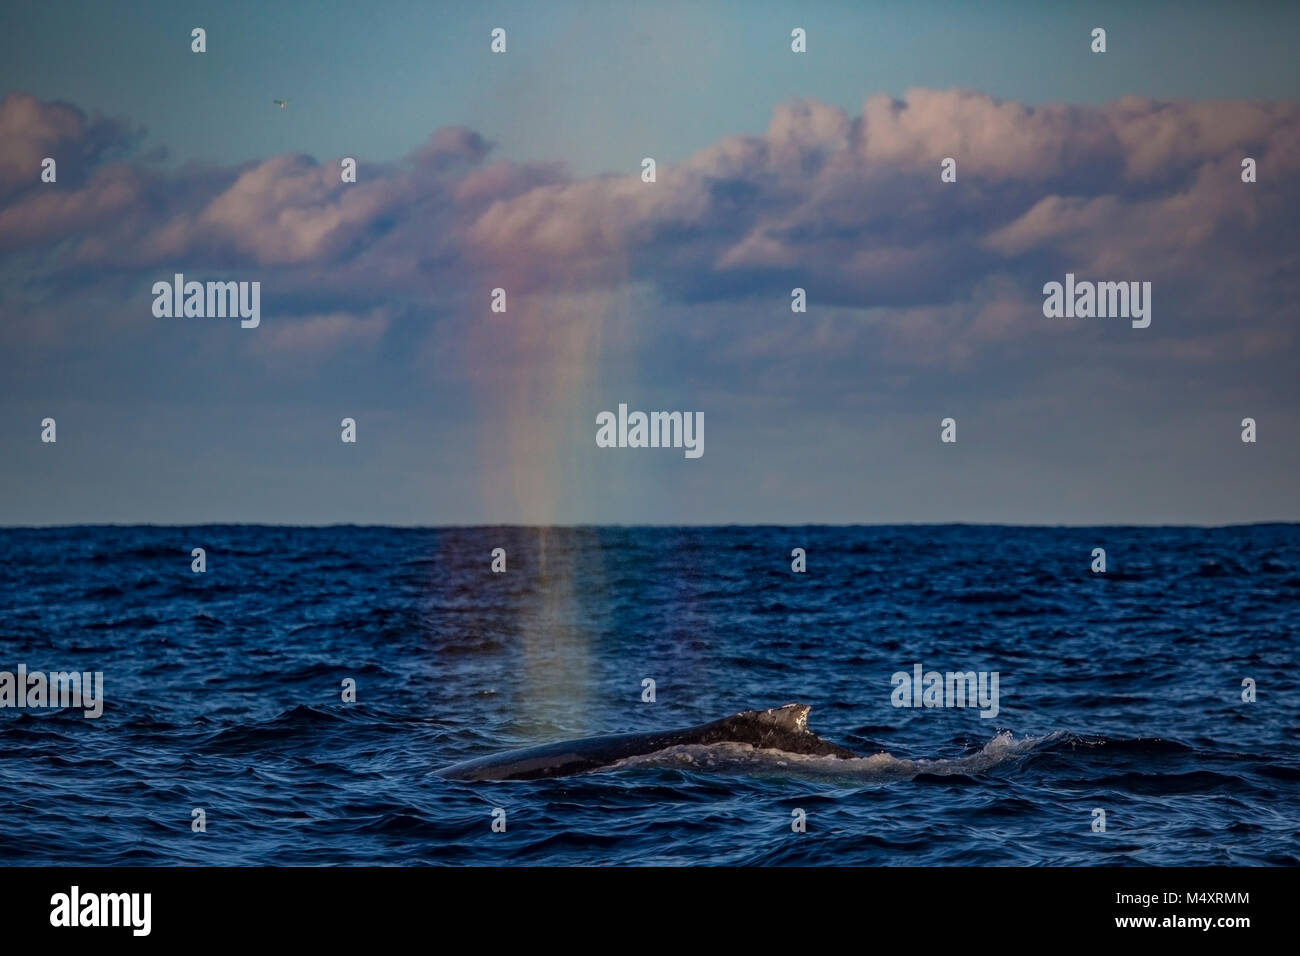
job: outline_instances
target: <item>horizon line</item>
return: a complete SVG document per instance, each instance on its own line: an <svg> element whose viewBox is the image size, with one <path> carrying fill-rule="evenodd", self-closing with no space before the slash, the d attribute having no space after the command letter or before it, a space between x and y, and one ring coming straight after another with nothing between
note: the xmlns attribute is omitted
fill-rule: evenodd
<svg viewBox="0 0 1300 956"><path fill-rule="evenodd" d="M695 529L842 528L952 528L957 527L1047 529L1133 528L1138 529L1221 529L1281 526L1300 526L1300 520L1279 519L1215 524L1181 523L1103 523L1099 524L959 521L939 522L815 522L799 524L763 522L757 523L566 523L544 524L510 523L411 524L405 525L346 522L320 523L281 523L214 521L183 523L132 522L107 522L54 524L0 525L0 531L134 528L245 528L328 529L344 528L418 531L496 529L547 530L632 529Z"/></svg>

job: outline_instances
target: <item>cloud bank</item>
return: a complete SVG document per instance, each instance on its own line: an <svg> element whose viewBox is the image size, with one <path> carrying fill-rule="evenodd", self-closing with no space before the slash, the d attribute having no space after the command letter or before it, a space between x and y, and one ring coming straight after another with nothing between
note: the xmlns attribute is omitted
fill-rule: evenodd
<svg viewBox="0 0 1300 956"><path fill-rule="evenodd" d="M639 164L625 173L576 178L562 163L512 162L472 128L442 127L398 163L371 163L359 152L357 183L341 183L339 161L286 153L239 166L168 165L161 156L138 156L133 125L13 92L0 101L0 365L13 391L64 380L166 391L194 379L219 392L306 400L314 368L346 368L348 380L381 395L414 382L468 382L480 404L458 411L467 422L504 418L503 438L486 433L484 458L514 448L503 495L551 501L572 482L559 465L541 475L533 463L557 454L555 434L616 401L661 395L663 406L729 409L736 428L771 422L753 441L805 433L818 415L838 442L854 442L847 410L928 416L1036 394L1039 408L1095 408L1099 443L1136 402L1188 403L1236 422L1243 408L1295 409L1296 309L1300 272L1293 232L1300 213L1300 104L1293 102L1167 102L1130 96L1103 106L1024 105L965 90L911 89L900 97L869 95L856 115L810 99L779 104L762 134L724 136L642 183ZM172 276L261 280L263 325L254 332L219 335L151 317L149 283ZM1084 279L1152 282L1152 327L1137 331L1124 322L1051 320L1042 315L1042 285L1071 272ZM509 292L509 317L488 312L494 287ZM58 159L58 183L40 183L42 157ZM790 312L791 288L807 290L808 313ZM1242 158L1257 161L1258 183L1241 182ZM770 487L797 487L790 475L769 469ZM940 162L955 159L957 182L941 182ZM726 424L710 430L725 455ZM136 366L120 357L138 346Z"/></svg>
<svg viewBox="0 0 1300 956"><path fill-rule="evenodd" d="M0 101L0 248L11 253L41 249L51 276L89 270L164 270L178 264L289 270L302 282L366 292L368 283L425 293L508 270L523 291L648 281L671 301L756 297L803 285L815 303L858 307L939 305L960 300L992 273L1030 278L1063 270L1191 279L1209 265L1242 287L1286 271L1300 172L1300 107L1293 103L1167 103L1131 97L1103 107L1024 106L972 92L917 89L899 99L871 95L857 116L808 99L778 106L764 135L724 137L678 165L660 167L657 183L643 184L636 172L574 180L559 167L493 159L491 145L471 129L442 128L399 164L361 167L359 183L342 184L337 162L283 154L243 168L165 168L119 159L136 138L129 125L14 93ZM53 186L38 182L40 158L49 154L83 175ZM1238 176L1244 155L1259 162L1260 182L1247 187ZM940 183L939 162L956 159L958 183Z"/></svg>

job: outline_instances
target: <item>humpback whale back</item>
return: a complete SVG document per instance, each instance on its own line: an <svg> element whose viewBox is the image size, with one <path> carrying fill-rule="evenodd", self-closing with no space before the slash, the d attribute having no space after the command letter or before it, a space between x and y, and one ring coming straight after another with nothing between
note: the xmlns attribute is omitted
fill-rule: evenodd
<svg viewBox="0 0 1300 956"><path fill-rule="evenodd" d="M760 749L778 750L791 753L822 756L855 757L860 755L822 739L808 729L807 722L811 707L805 704L793 703L776 708L745 711L696 729L699 739L686 740L682 743L714 743L727 742L746 743Z"/></svg>
<svg viewBox="0 0 1300 956"><path fill-rule="evenodd" d="M860 755L820 738L806 727L810 705L794 703L776 708L746 711L706 724L675 731L607 735L528 748L467 760L437 772L450 779L479 780L531 779L564 776L602 768L629 757L651 754L674 746L731 743L747 744L755 748L798 754L852 758Z"/></svg>

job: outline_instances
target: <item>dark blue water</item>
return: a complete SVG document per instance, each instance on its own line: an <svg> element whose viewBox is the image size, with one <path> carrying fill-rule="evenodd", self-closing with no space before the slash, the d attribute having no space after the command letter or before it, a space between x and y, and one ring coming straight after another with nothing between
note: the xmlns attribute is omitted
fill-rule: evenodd
<svg viewBox="0 0 1300 956"><path fill-rule="evenodd" d="M87 528L0 531L0 669L104 671L106 705L98 720L67 710L0 710L0 861L11 864L734 863L773 864L1297 864L1300 821L1300 525L1220 529L822 528L625 529ZM870 758L833 765L734 752L669 756L656 765L549 781L468 784L443 780L429 771L474 755L582 735L683 726L795 700L811 704L813 730ZM999 714L987 720L974 708L894 708L890 675L918 663L928 669L999 672ZM807 548L808 573L790 573L791 548ZM190 571L190 548L207 548L207 573ZM1093 547L1107 549L1108 574L1089 571ZM490 572L492 548L507 549L507 573ZM1258 682L1258 702L1241 701L1243 677ZM358 702L342 703L341 681L356 679ZM191 832L192 809L206 810L207 833ZM490 831L495 807L506 809L506 833ZM641 702L645 677L656 680L657 702ZM792 810L807 813L807 833L791 831ZM1092 832L1094 807L1106 811L1106 832Z"/></svg>

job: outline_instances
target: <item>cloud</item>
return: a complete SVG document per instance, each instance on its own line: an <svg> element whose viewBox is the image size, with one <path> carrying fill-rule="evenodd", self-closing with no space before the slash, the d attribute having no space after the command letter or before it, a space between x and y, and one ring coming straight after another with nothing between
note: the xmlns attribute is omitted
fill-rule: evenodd
<svg viewBox="0 0 1300 956"><path fill-rule="evenodd" d="M23 92L10 92L0 99L0 198L6 198L40 184L41 160L50 156L58 161L59 181L66 183L79 181L88 169L130 148L138 142L139 132L120 121L97 116L89 117L72 105L55 102L47 103Z"/></svg>
<svg viewBox="0 0 1300 956"><path fill-rule="evenodd" d="M574 180L560 165L494 159L492 144L467 127L441 128L399 163L362 164L357 184L340 183L338 161L282 154L239 167L169 170L118 160L135 136L126 125L15 93L0 101L0 167L8 184L0 196L0 253L18 256L44 249L42 280L81 284L87 274L225 270L269 278L296 313L322 314L321 299L333 296L348 313L367 314L395 294L443 309L483 300L487 289L502 284L516 297L646 285L667 303L768 302L779 310L794 285L806 288L814 308L893 311L888 343L933 342L944 328L965 336L964 350L1032 334L1040 285L1068 271L1108 279L1145 279L1157 283L1157 309L1190 308L1185 329L1204 329L1195 306L1228 301L1239 312L1268 312L1297 292L1291 237L1300 202L1300 107L1295 103L1162 102L1132 96L1104 106L1024 105L970 91L914 89L899 97L870 95L857 115L808 99L781 104L763 134L725 136L677 165L660 165L657 183L642 183L639 170ZM336 317L286 332L267 347L303 347L352 333ZM44 153L74 156L86 174L52 186L30 185ZM1246 154L1258 160L1261 182L1243 185L1238 170ZM940 160L956 159L958 182L940 182Z"/></svg>
<svg viewBox="0 0 1300 956"><path fill-rule="evenodd" d="M548 262L597 281L603 274L655 282L669 297L703 300L772 295L800 284L819 302L858 307L938 305L960 301L991 274L1019 276L1029 287L1064 269L1113 271L1150 279L1194 276L1209 267L1264 272L1279 265L1296 206L1295 170L1300 107L1288 104L1163 103L1131 98L1103 107L1025 106L966 91L913 90L901 99L871 96L857 117L818 102L800 101L779 106L764 136L728 137L643 185L634 174L540 187L491 207L476 220L468 236L485 257L513 262L522 274L544 281ZM1250 154L1269 172L1268 187L1240 183L1240 160ZM958 183L941 184L938 164L947 156L957 161Z"/></svg>

